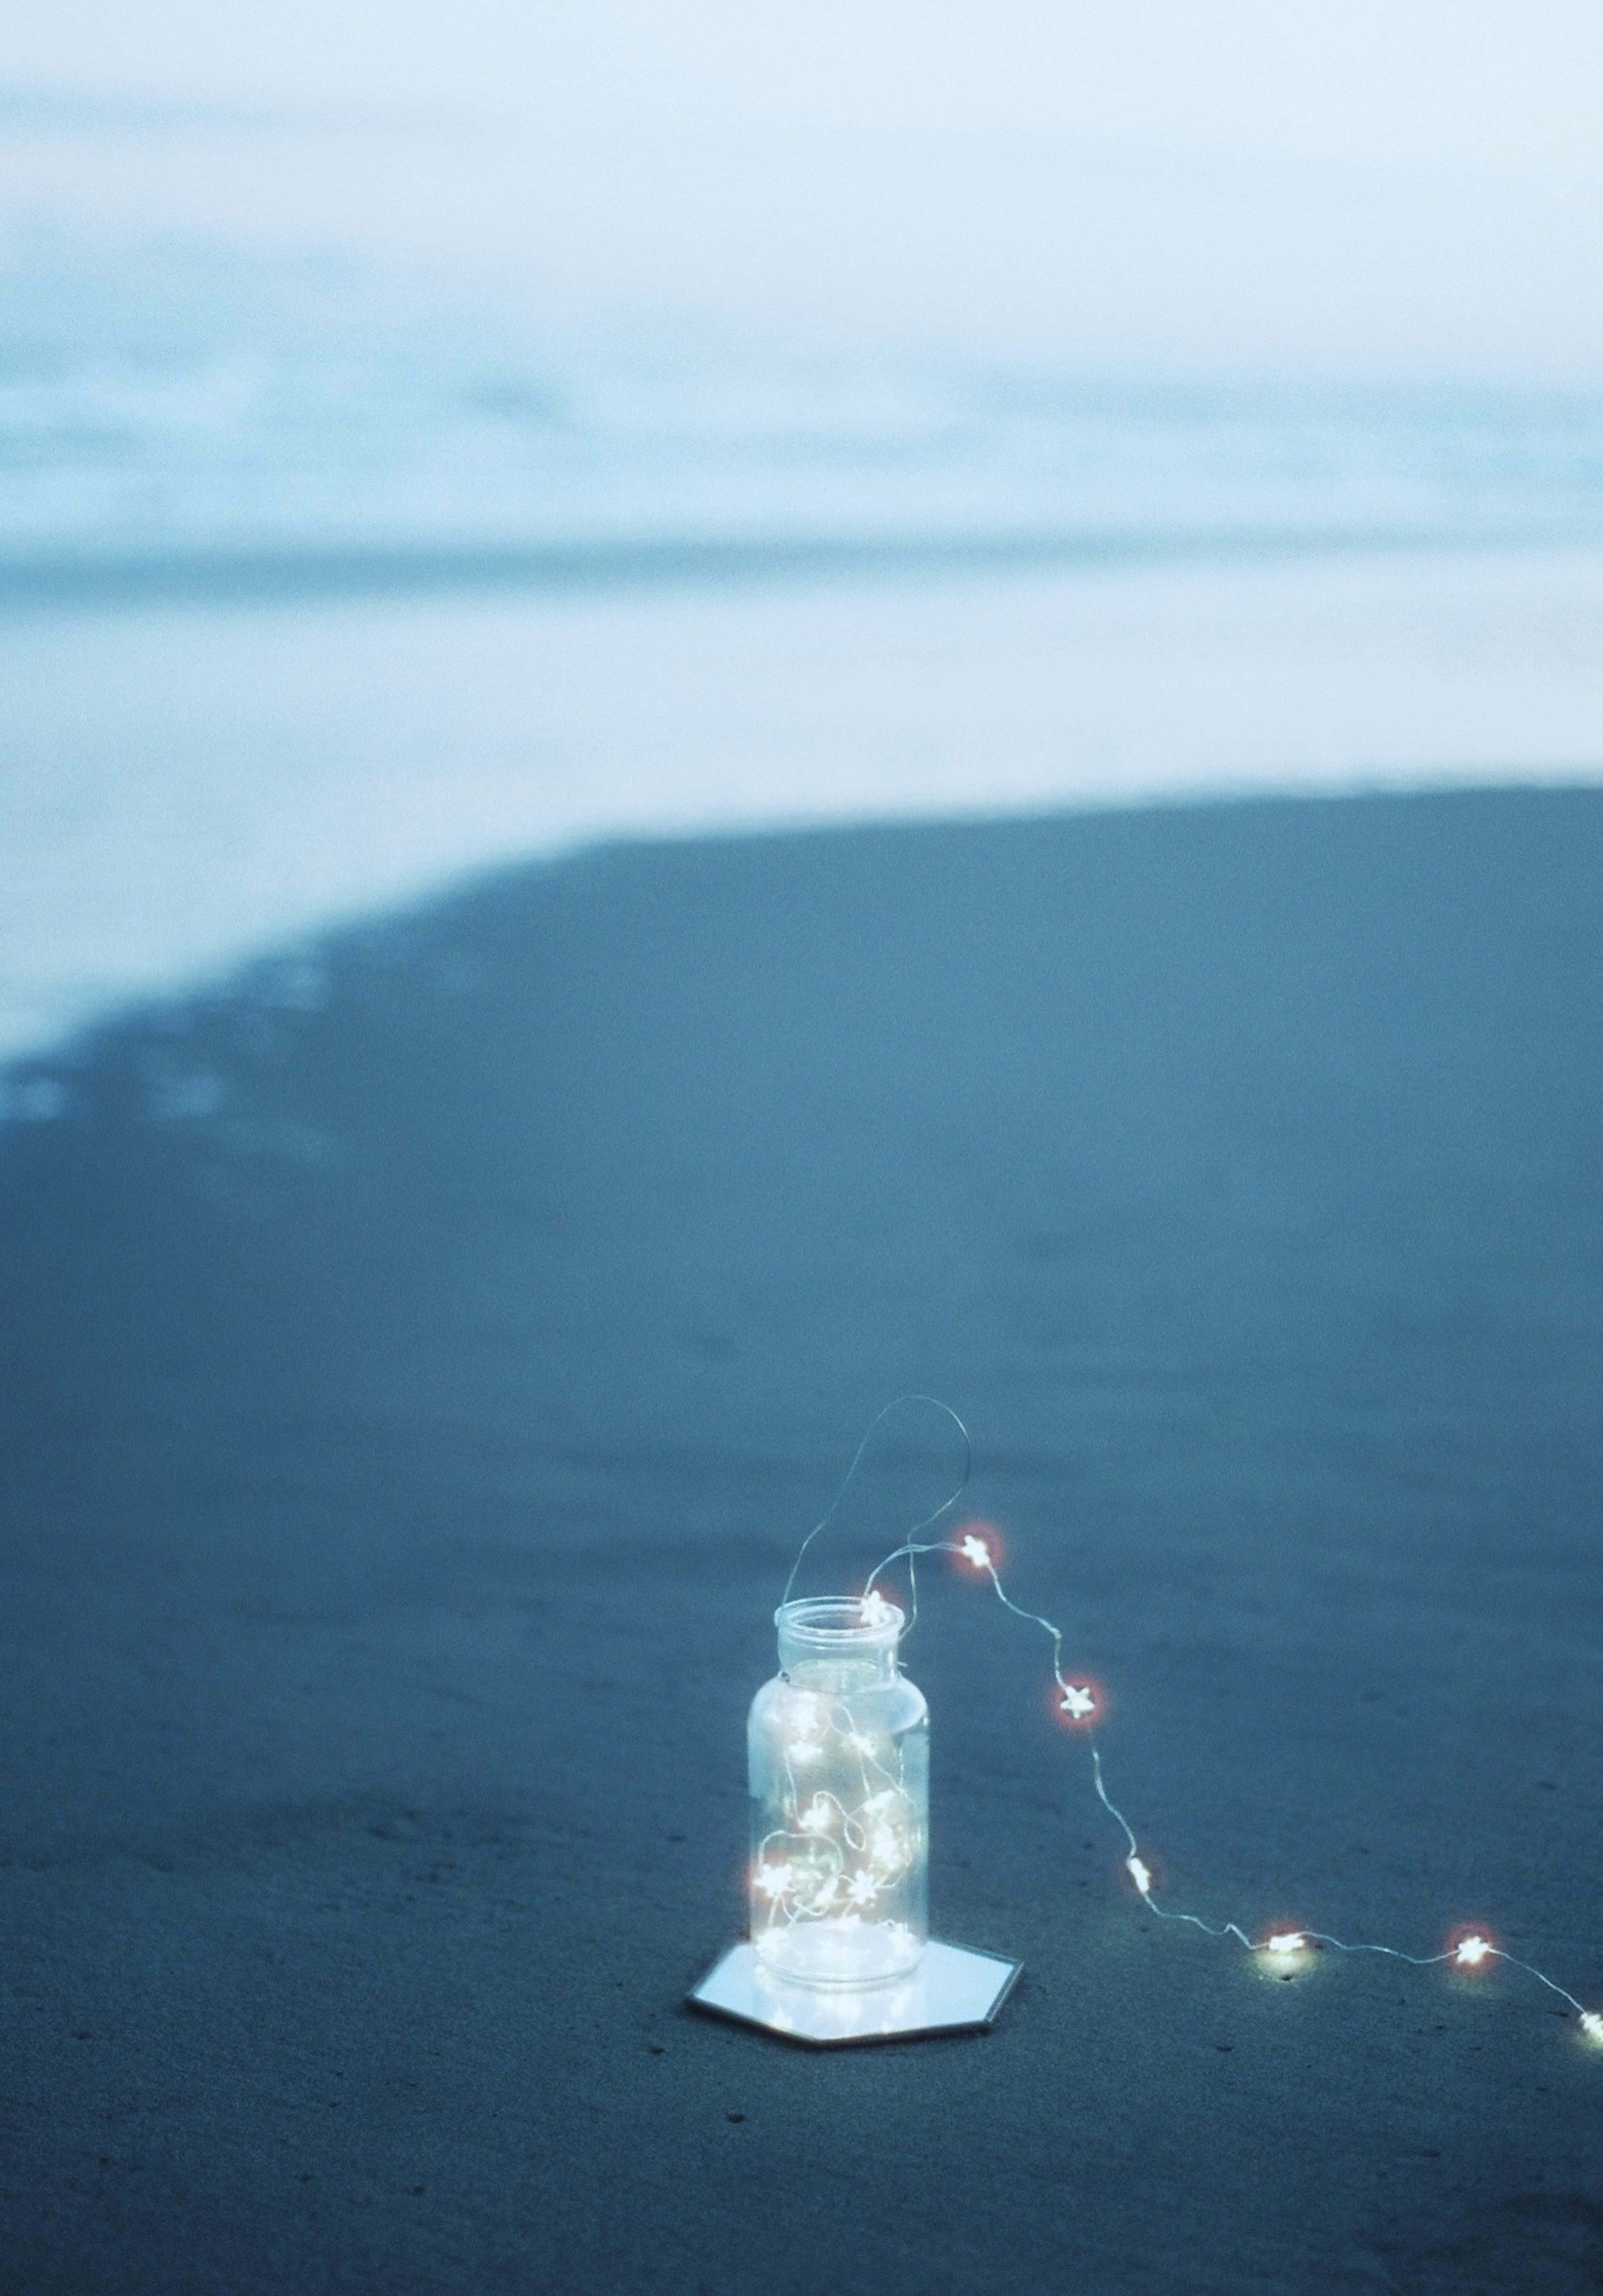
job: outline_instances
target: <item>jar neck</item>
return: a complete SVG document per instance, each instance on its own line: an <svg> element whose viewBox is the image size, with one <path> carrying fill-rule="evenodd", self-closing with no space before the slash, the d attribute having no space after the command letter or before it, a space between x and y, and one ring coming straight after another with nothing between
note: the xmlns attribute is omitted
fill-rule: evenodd
<svg viewBox="0 0 1603 2296"><path fill-rule="evenodd" d="M787 1660L781 1646L781 1667L786 1680L798 1688L841 1693L859 1692L898 1680L899 1669L894 1653L880 1659L860 1660L808 1658Z"/></svg>
<svg viewBox="0 0 1603 2296"><path fill-rule="evenodd" d="M861 1688L894 1680L898 1673L898 1644L906 1622L901 1611L886 1602L865 1603L847 1598L813 1598L786 1603L775 1615L781 1670L789 1681L813 1687Z"/></svg>

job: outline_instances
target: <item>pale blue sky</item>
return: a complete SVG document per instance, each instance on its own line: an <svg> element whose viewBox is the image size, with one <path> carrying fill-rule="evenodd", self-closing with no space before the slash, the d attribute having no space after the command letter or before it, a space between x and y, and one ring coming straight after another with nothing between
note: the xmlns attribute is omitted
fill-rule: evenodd
<svg viewBox="0 0 1603 2296"><path fill-rule="evenodd" d="M353 245L490 273L538 304L721 310L766 322L1066 350L1094 361L1591 378L1602 368L1603 13L1593 0L1126 0L1118 10L1028 0L815 0L803 12L688 0L670 10L617 0L558 7L488 0L385 0L225 12L195 0L60 0L7 26L6 84L50 101L0 102L0 218L103 234L177 229L299 246Z"/></svg>

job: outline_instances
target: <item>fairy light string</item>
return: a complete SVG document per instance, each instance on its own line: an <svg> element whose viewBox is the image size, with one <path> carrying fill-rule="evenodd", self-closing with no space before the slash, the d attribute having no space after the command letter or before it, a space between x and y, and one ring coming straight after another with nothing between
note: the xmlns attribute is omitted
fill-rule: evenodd
<svg viewBox="0 0 1603 2296"><path fill-rule="evenodd" d="M1073 1679L1064 1669L1064 1634L1053 1621L1013 1602L1003 1585L994 1548L982 1526L969 1525L952 1538L922 1538L961 1499L969 1480L973 1449L967 1428L954 1412L932 1396L899 1397L871 1422L836 1497L801 1545L785 1589L787 1602L807 1550L836 1515L876 1431L887 1417L908 1403L927 1403L949 1419L962 1439L965 1453L962 1475L951 1495L872 1569L858 1601L863 1625L884 1626L896 1614L876 1584L899 1561L907 1563L911 1602L903 1640L917 1622L917 1562L923 1556L945 1554L989 1583L1002 1608L1048 1636L1058 1711L1086 1737L1095 1796L1125 1840L1124 1867L1147 1910L1161 1921L1190 1926L1217 1941L1231 1940L1252 1956L1288 1973L1316 1948L1381 1957L1419 1969L1446 1966L1471 1974L1500 1963L1533 1980L1573 2011L1586 2040L1603 2046L1603 2013L1587 2007L1575 1995L1539 1967L1502 1948L1478 1928L1468 1929L1435 1954L1416 1955L1386 1944L1346 1939L1311 1928L1279 1929L1255 1939L1235 1920L1215 1924L1195 1914L1158 1902L1153 1869L1129 1818L1109 1794L1095 1731L1103 1702L1095 1684ZM866 1841L855 1813L839 1812L843 1839L861 1849ZM834 1824L833 1814L821 1813L813 1830L797 1796L797 1822L804 1831L829 1832ZM872 1886L855 1876L857 1905L872 1903Z"/></svg>
<svg viewBox="0 0 1603 2296"><path fill-rule="evenodd" d="M863 1726L848 1698L793 1687L783 1699L779 1743L783 1778L780 1825L772 1828L757 1845L752 1881L755 1898L761 1900L765 1934L797 1923L871 1920L887 1929L892 1948L912 1962L917 1949L906 1921L899 1921L899 1889L917 1854L917 1833L901 1746ZM902 1614L871 1592L858 1605L864 1625L890 1627Z"/></svg>

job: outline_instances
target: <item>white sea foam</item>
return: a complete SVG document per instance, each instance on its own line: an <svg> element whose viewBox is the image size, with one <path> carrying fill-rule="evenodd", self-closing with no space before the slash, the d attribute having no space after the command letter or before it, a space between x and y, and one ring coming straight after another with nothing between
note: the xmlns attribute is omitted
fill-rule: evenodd
<svg viewBox="0 0 1603 2296"><path fill-rule="evenodd" d="M1603 550L1510 554L1423 553L887 583L369 600L231 608L167 607L0 619L0 685L7 730L0 774L0 1054L20 1054L123 1000L177 988L255 952L522 855L552 855L599 837L1006 812L1213 795L1603 776Z"/></svg>

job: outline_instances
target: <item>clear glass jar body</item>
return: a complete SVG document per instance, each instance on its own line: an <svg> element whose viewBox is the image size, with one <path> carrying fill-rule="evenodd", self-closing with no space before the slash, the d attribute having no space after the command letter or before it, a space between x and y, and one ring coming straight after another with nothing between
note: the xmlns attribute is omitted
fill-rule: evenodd
<svg viewBox="0 0 1603 2296"><path fill-rule="evenodd" d="M928 1938L928 1707L921 1693L899 1672L896 1656L904 1615L889 1603L830 1599L789 1602L776 1613L781 1672L757 1693L748 1717L748 1768L751 1805L750 1936L761 1960L776 1976L816 1987L851 1988L903 1978L916 1965Z"/></svg>

